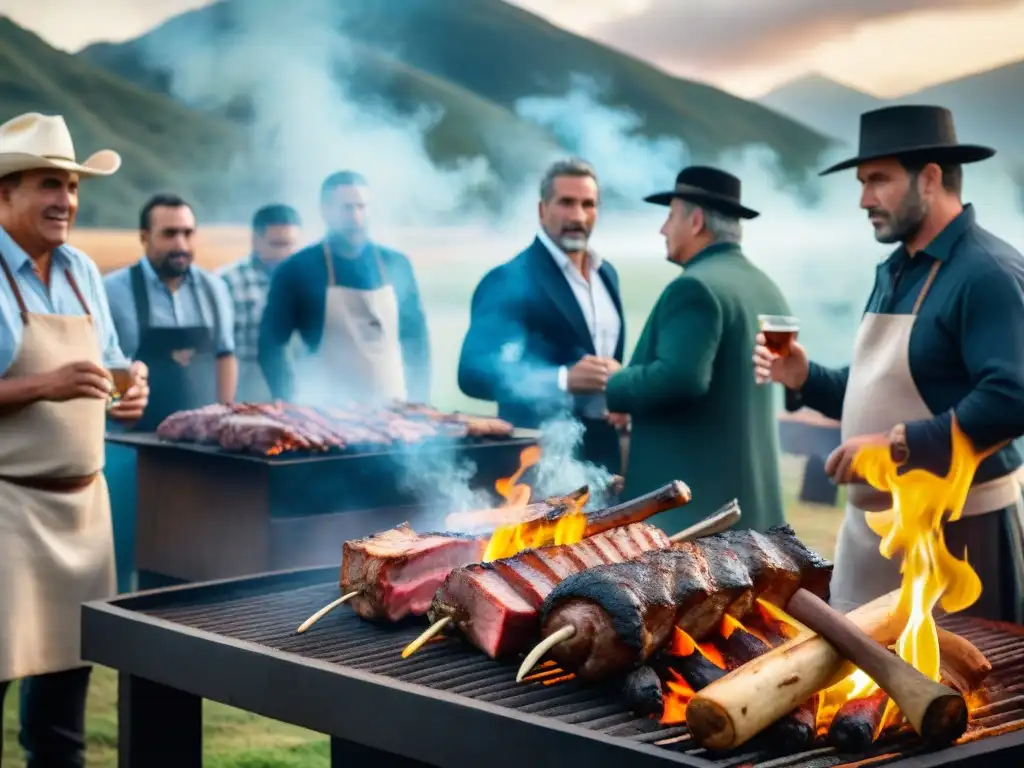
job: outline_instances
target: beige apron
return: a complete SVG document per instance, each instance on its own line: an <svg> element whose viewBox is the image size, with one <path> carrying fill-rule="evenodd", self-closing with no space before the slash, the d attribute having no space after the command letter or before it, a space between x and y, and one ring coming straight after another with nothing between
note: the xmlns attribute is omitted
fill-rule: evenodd
<svg viewBox="0 0 1024 768"><path fill-rule="evenodd" d="M297 390L302 393L301 402L313 405L337 406L350 402L371 405L407 400L404 365L399 335L399 305L394 286L388 282L380 255L374 250L381 287L369 291L336 286L333 259L326 241L323 249L328 278L327 283L323 335L318 354L307 359L306 372L297 383Z"/></svg>
<svg viewBox="0 0 1024 768"><path fill-rule="evenodd" d="M934 418L913 381L909 360L910 337L919 310L934 280L941 262L936 261L917 298L911 315L865 313L855 341L841 417L841 435L844 442L852 437L875 433L888 433L897 423ZM867 525L864 511L881 511L891 508L891 497L862 483L847 485L846 513L838 537L831 588L831 602L837 609L848 611L901 586L901 558L886 559L879 552L880 539ZM969 492L962 514L966 518L1000 510L1020 502L1022 492L1014 472L1004 477L976 485Z"/></svg>
<svg viewBox="0 0 1024 768"><path fill-rule="evenodd" d="M109 598L117 592L112 526L107 486L103 474L106 400L81 398L62 402L39 401L0 418L0 656L0 682L84 666L80 656L80 615L82 602ZM102 366L98 339L89 310L70 271L65 274L86 314L80 317L29 313L13 273L0 255L0 265L18 303L24 327L16 357L5 377L14 378L49 372L72 362L89 361Z"/></svg>

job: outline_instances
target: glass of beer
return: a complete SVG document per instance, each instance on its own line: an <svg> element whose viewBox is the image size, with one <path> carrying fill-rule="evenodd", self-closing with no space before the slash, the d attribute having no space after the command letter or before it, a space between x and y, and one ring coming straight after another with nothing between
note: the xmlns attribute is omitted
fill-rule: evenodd
<svg viewBox="0 0 1024 768"><path fill-rule="evenodd" d="M758 315L760 329L766 340L766 346L772 354L778 357L786 357L790 354L792 342L797 338L799 330L799 321L796 317L772 315Z"/></svg>
<svg viewBox="0 0 1024 768"><path fill-rule="evenodd" d="M124 396L128 389L132 386L133 378L130 370L126 368L114 368L109 370L113 383L111 394L111 404L116 403Z"/></svg>

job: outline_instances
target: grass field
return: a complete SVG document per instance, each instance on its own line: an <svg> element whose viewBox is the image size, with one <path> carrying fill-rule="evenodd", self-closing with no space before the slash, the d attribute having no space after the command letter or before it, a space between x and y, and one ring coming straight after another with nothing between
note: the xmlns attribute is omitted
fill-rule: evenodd
<svg viewBox="0 0 1024 768"><path fill-rule="evenodd" d="M498 260L480 261L478 254L495 250L493 243L486 250L470 240L434 235L425 240L420 232L417 241L428 246L409 253L414 259L430 322L435 354L435 402L442 407L486 410L486 405L462 397L455 385L455 364L468 317L469 296L479 277ZM204 764L212 768L323 768L329 765L328 740L323 736L245 713L214 702L205 702ZM804 541L826 556L831 556L841 516L840 509L799 503L796 497L804 462L787 456L783 462L783 479L788 519ZM117 765L116 676L111 670L97 668L90 695L87 733L90 768L112 768ZM627 271L620 268L630 344L635 342L644 320L664 283L675 274L675 269L654 258L650 263L632 261ZM87 231L78 232L72 241L92 256L104 272L131 263L141 255L135 233ZM247 233L241 229L204 229L197 247L199 263L213 269L247 253ZM23 768L24 764L16 744L17 689L9 692L3 711L4 745L2 765L8 768ZM500 249L505 255L513 252L516 244Z"/></svg>

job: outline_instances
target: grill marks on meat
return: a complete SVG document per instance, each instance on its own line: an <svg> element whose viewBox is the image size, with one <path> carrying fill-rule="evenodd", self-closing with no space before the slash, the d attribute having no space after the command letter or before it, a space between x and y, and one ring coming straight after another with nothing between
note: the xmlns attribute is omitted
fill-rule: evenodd
<svg viewBox="0 0 1024 768"><path fill-rule="evenodd" d="M397 621L408 615L421 615L426 613L438 588L453 569L480 560L486 548L486 540L447 534L416 534L406 523L386 532L344 543L341 573L341 588L343 592L359 591L359 595L349 603L364 619Z"/></svg>
<svg viewBox="0 0 1024 768"><path fill-rule="evenodd" d="M800 543L789 526L778 526L763 534L746 531L735 531L677 544L671 550L651 552L629 562L595 567L565 579L547 597L542 608L542 632L545 637L568 625L576 627L575 635L551 649L551 657L564 669L583 679L598 679L626 672L642 664L667 643L676 625L698 642L715 629L726 611L740 620L752 607L756 598L769 594L784 605L799 586L827 599L832 565Z"/></svg>
<svg viewBox="0 0 1024 768"><path fill-rule="evenodd" d="M524 652L537 638L539 608L562 580L579 574L593 566L625 562L637 548L646 551L671 546L665 534L655 527L640 522L619 530L600 533L575 544L543 547L489 563L475 563L452 571L435 597L429 613L431 623L448 616L468 640L492 659Z"/></svg>
<svg viewBox="0 0 1024 768"><path fill-rule="evenodd" d="M442 413L424 406L397 405L387 409L361 410L357 409L315 408L278 402L220 404L172 414L157 427L157 435L165 439L218 445L225 450L270 455L293 451L320 452L355 447L384 447L441 438L487 437L503 438L512 436L513 425L499 419Z"/></svg>

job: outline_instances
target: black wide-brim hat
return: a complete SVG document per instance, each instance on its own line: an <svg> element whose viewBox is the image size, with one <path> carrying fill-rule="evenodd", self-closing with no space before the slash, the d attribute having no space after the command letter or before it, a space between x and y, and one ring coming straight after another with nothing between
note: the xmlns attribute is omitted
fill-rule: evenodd
<svg viewBox="0 0 1024 768"><path fill-rule="evenodd" d="M681 171L676 178L675 188L670 191L655 193L644 198L645 202L666 206L671 205L672 199L680 199L727 215L745 219L752 219L758 217L759 213L741 204L741 182L739 178L722 170L704 166L691 166Z"/></svg>
<svg viewBox="0 0 1024 768"><path fill-rule="evenodd" d="M988 159L995 154L995 150L984 146L958 143L952 114L948 109L937 106L902 105L882 108L861 114L858 156L833 165L819 173L822 176L857 166L868 161L889 158L941 163L966 164Z"/></svg>

